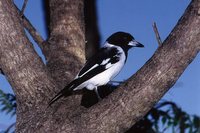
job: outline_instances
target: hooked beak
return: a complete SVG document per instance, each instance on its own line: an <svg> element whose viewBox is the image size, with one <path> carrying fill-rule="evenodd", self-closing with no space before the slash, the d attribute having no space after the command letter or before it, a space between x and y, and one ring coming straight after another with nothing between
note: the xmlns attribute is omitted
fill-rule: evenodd
<svg viewBox="0 0 200 133"><path fill-rule="evenodd" d="M128 45L132 47L144 47L144 45L140 43L135 40L131 40L133 41L130 41Z"/></svg>

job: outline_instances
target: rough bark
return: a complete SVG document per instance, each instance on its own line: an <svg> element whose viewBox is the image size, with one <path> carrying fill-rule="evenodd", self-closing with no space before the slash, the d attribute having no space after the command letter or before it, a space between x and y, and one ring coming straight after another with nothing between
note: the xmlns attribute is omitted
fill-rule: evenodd
<svg viewBox="0 0 200 133"><path fill-rule="evenodd" d="M17 124L21 125L26 122L32 117L32 113L37 112L44 108L43 105L47 103L49 99L48 95L54 93L50 93L57 88L54 82L46 68L41 59L37 54L32 45L28 39L21 24L18 12L12 2L8 0L1 0L0 3L0 39L1 43L0 44L0 66L3 70L5 74L7 79L11 85L16 96L17 102Z"/></svg>
<svg viewBox="0 0 200 133"><path fill-rule="evenodd" d="M51 107L46 108L48 100L68 82L74 77L84 62L84 42L83 0L50 0L50 35L44 50L44 54L47 60L47 65L44 64L36 53L32 45L27 38L15 8L11 0L0 0L0 67L4 72L16 95L17 101L17 132L53 132L92 132L121 132L125 131L144 115L164 94L176 81L195 57L199 51L200 47L200 0L193 0L180 20L172 32L147 63L134 75L124 84L102 101L88 109L80 106L80 96L70 96L59 101Z"/></svg>
<svg viewBox="0 0 200 133"><path fill-rule="evenodd" d="M50 25L49 29L51 34L47 40L48 47L46 47L44 54L47 60L47 67L58 87L57 91L52 95L50 95L51 98L57 93L73 79L76 75L82 66L85 61L85 39L84 16L84 0L49 0L50 18ZM64 106L60 107L60 110L67 112L72 115L75 111L80 105L81 95L76 95L68 98L69 99L64 99L64 103L68 103ZM66 108L70 108L70 110L66 111L65 107Z"/></svg>
<svg viewBox="0 0 200 133"><path fill-rule="evenodd" d="M83 116L83 118L88 120L85 131L90 132L122 132L127 130L132 125L145 115L145 113L150 110L155 103L171 88L199 52L200 48L200 0L193 0L189 6L186 10L184 14L170 34L160 47L156 50L154 54L144 66L124 84L107 98L97 105L88 110Z"/></svg>
<svg viewBox="0 0 200 133"><path fill-rule="evenodd" d="M48 40L49 46L49 50L48 48L45 54L46 54L47 62L47 66L49 70L52 74L52 76L60 87L64 87L68 81L72 80L75 76L76 73L78 72L85 60L85 36L83 16L83 10L84 4L83 0L49 0L50 12L50 36Z"/></svg>

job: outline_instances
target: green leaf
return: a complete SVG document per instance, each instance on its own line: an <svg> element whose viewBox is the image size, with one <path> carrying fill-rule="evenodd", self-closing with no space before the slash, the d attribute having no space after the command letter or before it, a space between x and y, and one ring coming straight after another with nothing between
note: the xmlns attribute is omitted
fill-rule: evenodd
<svg viewBox="0 0 200 133"><path fill-rule="evenodd" d="M196 128L200 128L200 118L196 116L194 116L193 121L194 127Z"/></svg>
<svg viewBox="0 0 200 133"><path fill-rule="evenodd" d="M167 118L166 117L162 117L162 122L164 126L167 120Z"/></svg>
<svg viewBox="0 0 200 133"><path fill-rule="evenodd" d="M9 93L7 93L7 94L2 91L1 89L0 92L0 110L1 112L5 112L6 114L10 114L12 117L14 113L15 115L16 113L16 99L14 95Z"/></svg>

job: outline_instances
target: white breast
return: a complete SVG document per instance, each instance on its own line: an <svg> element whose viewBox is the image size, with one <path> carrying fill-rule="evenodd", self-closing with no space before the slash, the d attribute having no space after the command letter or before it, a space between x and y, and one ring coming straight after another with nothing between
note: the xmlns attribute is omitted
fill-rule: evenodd
<svg viewBox="0 0 200 133"><path fill-rule="evenodd" d="M119 51L121 53L119 58L120 58L119 62L115 63L116 64L111 64L111 63L106 65L107 70L99 74L98 74L86 82L84 83L84 87L85 85L87 89L92 90L93 90L95 86L99 86L104 85L106 84L116 76L120 71L124 65L126 59L125 54L122 48L117 46L112 45L112 47L116 47Z"/></svg>

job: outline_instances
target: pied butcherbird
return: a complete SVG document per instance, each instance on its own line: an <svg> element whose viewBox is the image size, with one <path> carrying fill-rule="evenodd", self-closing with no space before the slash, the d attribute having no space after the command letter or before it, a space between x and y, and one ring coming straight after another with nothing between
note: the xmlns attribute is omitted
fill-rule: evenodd
<svg viewBox="0 0 200 133"><path fill-rule="evenodd" d="M98 86L101 86L106 84L114 78L120 71L124 65L126 61L128 54L128 50L133 47L144 47L144 45L143 45L134 39L134 38L131 34L123 32L117 32L113 34L106 40L106 41L104 45L94 56L87 60L85 64L75 78L56 95L50 100L49 105L50 105L56 101L63 96L68 96L72 94L74 92L84 89L84 88L90 90L95 90L96 94L100 100L100 97L98 93Z"/></svg>

